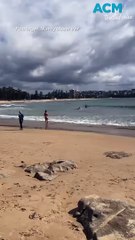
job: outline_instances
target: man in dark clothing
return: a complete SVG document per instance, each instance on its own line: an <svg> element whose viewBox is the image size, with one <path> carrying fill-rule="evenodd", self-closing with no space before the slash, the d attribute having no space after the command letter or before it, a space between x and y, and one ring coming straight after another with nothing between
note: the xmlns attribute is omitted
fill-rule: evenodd
<svg viewBox="0 0 135 240"><path fill-rule="evenodd" d="M23 121L24 115L19 111L18 117L19 117L20 130L23 130Z"/></svg>
<svg viewBox="0 0 135 240"><path fill-rule="evenodd" d="M49 128L48 127L48 113L46 109L44 113L45 123L45 129Z"/></svg>

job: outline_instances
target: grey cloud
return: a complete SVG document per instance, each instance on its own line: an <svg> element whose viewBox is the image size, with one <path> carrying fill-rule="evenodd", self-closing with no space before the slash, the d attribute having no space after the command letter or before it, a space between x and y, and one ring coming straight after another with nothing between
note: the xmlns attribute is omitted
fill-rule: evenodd
<svg viewBox="0 0 135 240"><path fill-rule="evenodd" d="M103 15L97 15L92 13L92 11L95 1L78 2L77 0L70 0L67 2L60 0L55 1L33 0L27 0L23 1L18 0L6 1L2 0L0 4L0 9L2 13L0 17L0 86L11 86L18 87L29 90L40 89L50 90L57 87L66 88L66 86L83 89L115 88L135 87L134 73L132 67L135 62L135 39L134 20L135 15L133 11L135 4L133 0L127 1L126 7L129 14L133 15L133 20L122 20L106 21ZM80 30L76 32L69 31L69 32L29 31L16 31L17 26L41 27L49 26L70 27L80 27Z"/></svg>

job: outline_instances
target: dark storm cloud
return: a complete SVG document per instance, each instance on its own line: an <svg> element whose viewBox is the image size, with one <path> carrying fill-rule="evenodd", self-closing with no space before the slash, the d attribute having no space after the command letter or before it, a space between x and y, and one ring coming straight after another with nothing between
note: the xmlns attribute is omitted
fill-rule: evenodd
<svg viewBox="0 0 135 240"><path fill-rule="evenodd" d="M133 0L127 1L124 8L125 14L132 16L132 20L125 19L115 20L105 20L104 14L92 14L95 1L84 1L70 0L67 2L60 0L55 1L33 0L27 0L23 1L19 0L6 1L2 0L0 3L1 16L0 17L0 86L11 86L18 87L29 90L40 89L50 90L56 88L61 88L66 89L72 87L76 89L91 89L126 88L135 87L135 82L134 78L135 72L134 68L135 60L135 34L134 23L135 25L134 10L135 4ZM38 27L40 28L47 27L71 27L69 28L80 27L79 31L48 31L34 30ZM18 27L29 27L30 30L20 31L15 28Z"/></svg>
<svg viewBox="0 0 135 240"><path fill-rule="evenodd" d="M135 36L133 36L124 43L125 42L121 42L119 46L118 45L114 48L113 46L111 49L107 49L108 52L106 54L106 50L104 48L100 50L99 51L95 57L94 56L93 62L91 68L88 63L87 70L86 69L86 67L84 70L86 74L86 71L90 72L94 73L104 69L113 67L112 68L119 65L123 65L123 67L127 64L135 64Z"/></svg>

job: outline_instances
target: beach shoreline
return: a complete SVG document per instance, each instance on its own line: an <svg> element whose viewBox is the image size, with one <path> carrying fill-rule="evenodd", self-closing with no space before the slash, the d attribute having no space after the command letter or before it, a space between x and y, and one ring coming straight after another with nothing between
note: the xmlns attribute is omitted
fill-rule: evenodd
<svg viewBox="0 0 135 240"><path fill-rule="evenodd" d="M103 134L111 135L124 136L131 137L135 137L135 127L122 127L118 126L96 125L88 125L69 123L50 122L49 123L49 130L61 130L72 131L89 132L93 132ZM45 124L44 121L35 121L25 120L24 123L24 130L25 128L34 129L44 129ZM14 127L19 128L19 126L18 119L0 119L0 126Z"/></svg>
<svg viewBox="0 0 135 240"><path fill-rule="evenodd" d="M15 101L5 101L1 102L0 109L0 125L18 126L18 112L21 111L24 115L24 126L27 128L44 128L44 119L43 114L45 109L47 109L49 116L49 129L67 130L74 131L95 132L118 135L135 137L135 128L134 101L126 99L127 100L120 99L120 101L115 99L101 99L56 99L47 99L43 100L37 100Z"/></svg>
<svg viewBox="0 0 135 240"><path fill-rule="evenodd" d="M41 99L37 100L39 99L35 100L37 99L29 100L0 100L0 105L3 104L12 104L16 103L14 104L23 103L40 103L44 102L42 103L47 102L55 102L70 101L74 101L78 100L79 102L79 100L83 101L96 100L101 98L73 98L63 99L59 99L53 98L55 99Z"/></svg>

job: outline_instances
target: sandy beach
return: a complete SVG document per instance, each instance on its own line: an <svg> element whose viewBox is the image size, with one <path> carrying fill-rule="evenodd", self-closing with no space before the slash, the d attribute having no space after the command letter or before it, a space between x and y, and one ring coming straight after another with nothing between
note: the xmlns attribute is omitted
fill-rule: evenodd
<svg viewBox="0 0 135 240"><path fill-rule="evenodd" d="M9 240L28 240L49 240L82 240L86 238L81 228L77 231L75 226L76 222L68 212L76 207L78 200L83 197L92 194L109 199L113 199L125 201L131 204L135 205L135 178L134 174L135 160L135 138L85 132L49 130L37 129L25 129L21 131L14 127L0 127L1 136L0 141L1 154L0 155L1 194L0 203L0 239ZM40 181L29 176L23 169L18 167L23 160L27 165L37 163L50 162L56 160L73 160L77 165L77 169L62 174L52 181L48 182ZM108 151L124 151L133 155L122 159L114 159L108 158L103 154ZM40 218L31 219L30 216L34 211Z"/></svg>

